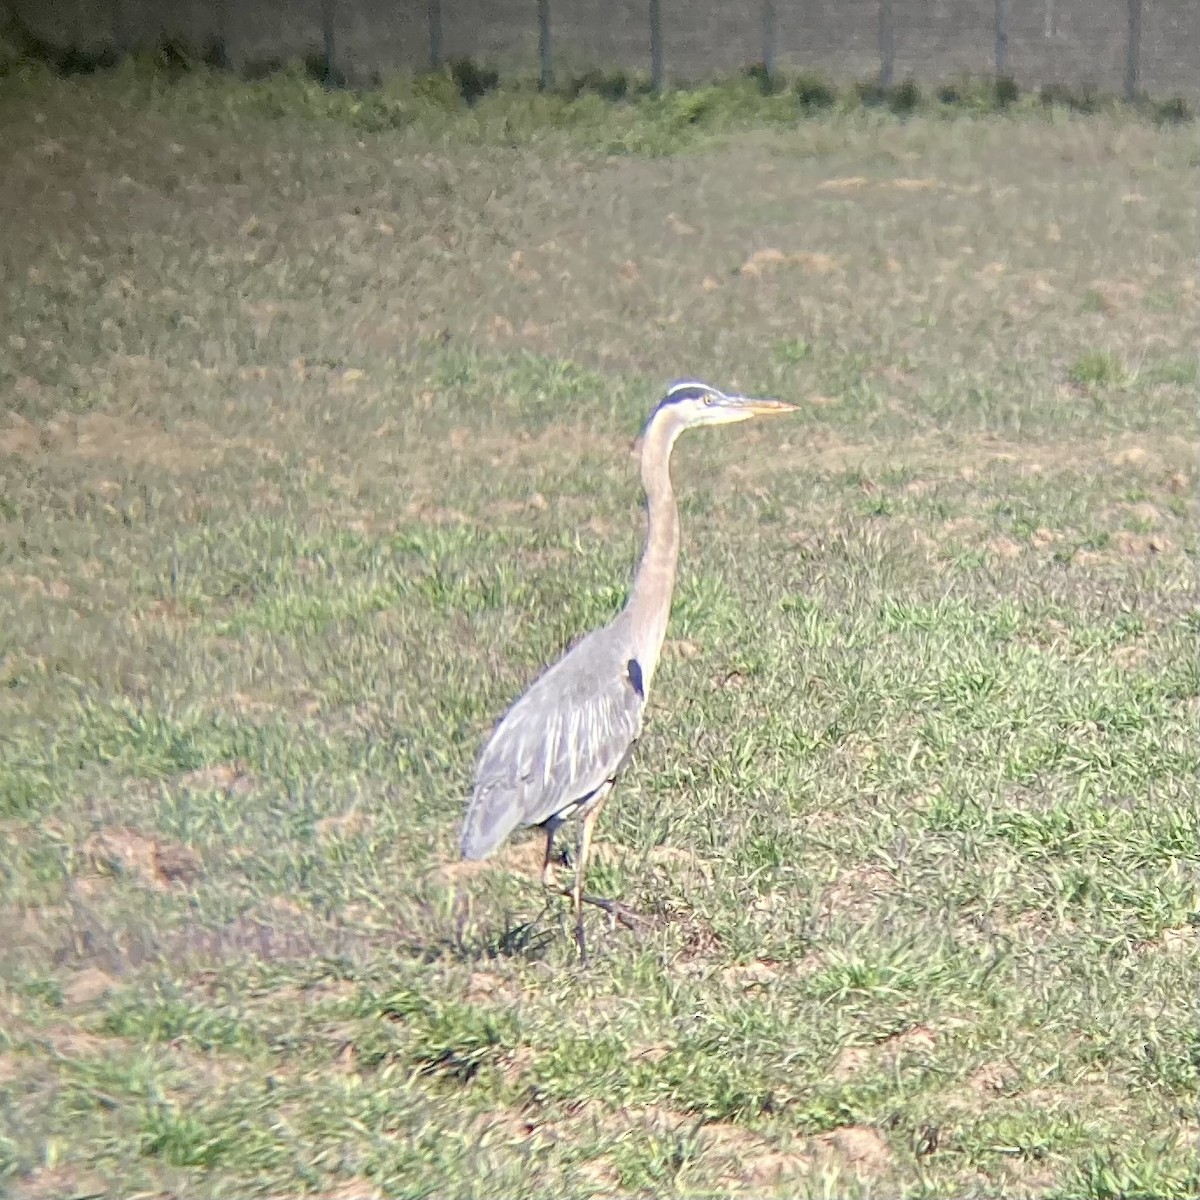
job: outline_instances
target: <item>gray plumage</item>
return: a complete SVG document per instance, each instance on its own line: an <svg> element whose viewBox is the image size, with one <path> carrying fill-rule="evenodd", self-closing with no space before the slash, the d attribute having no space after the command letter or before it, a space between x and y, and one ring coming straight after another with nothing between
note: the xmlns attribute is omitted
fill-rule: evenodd
<svg viewBox="0 0 1200 1200"><path fill-rule="evenodd" d="M647 541L627 604L610 624L587 635L534 682L500 720L479 759L463 828L461 847L464 858L477 859L490 855L519 827L541 826L547 835L542 879L549 888L555 885L551 857L554 836L561 823L573 816L582 817L573 896L579 951L586 958L581 905L585 899L615 912L613 902L583 896L582 889L593 825L641 734L643 713L669 618L680 539L678 515L668 470L674 441L684 429L702 425L728 424L761 415L791 412L795 407L782 402L727 395L707 385L689 381L673 385L653 412L642 434L641 475L647 502Z"/></svg>
<svg viewBox="0 0 1200 1200"><path fill-rule="evenodd" d="M641 732L645 698L637 661L629 614L623 612L612 624L587 634L570 652L542 674L508 712L480 757L475 776L474 795L464 826L462 852L469 859L483 858L494 851L518 827L541 825L555 817L565 818L618 776Z"/></svg>

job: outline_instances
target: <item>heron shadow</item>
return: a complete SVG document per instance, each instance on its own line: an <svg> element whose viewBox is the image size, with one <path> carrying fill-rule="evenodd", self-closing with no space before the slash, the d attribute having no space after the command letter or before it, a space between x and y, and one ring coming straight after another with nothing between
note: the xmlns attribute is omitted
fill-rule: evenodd
<svg viewBox="0 0 1200 1200"><path fill-rule="evenodd" d="M516 918L506 913L497 928L494 924L482 929L474 922L469 902L460 897L448 919L444 912L438 912L432 903L426 902L419 907L429 922L421 921L422 928L400 928L393 949L405 957L424 963L448 960L465 964L506 959L512 960L541 961L555 938L556 930L547 919L557 906L547 902L537 914L529 918Z"/></svg>

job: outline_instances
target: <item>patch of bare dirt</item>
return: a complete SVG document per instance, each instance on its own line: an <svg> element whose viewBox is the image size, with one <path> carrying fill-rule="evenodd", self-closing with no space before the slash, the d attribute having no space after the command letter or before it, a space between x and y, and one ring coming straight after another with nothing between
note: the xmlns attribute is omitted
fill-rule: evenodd
<svg viewBox="0 0 1200 1200"><path fill-rule="evenodd" d="M503 977L495 973L484 971L472 972L469 978L462 997L469 1003L478 1003L491 1000L502 999L505 991L505 981Z"/></svg>
<svg viewBox="0 0 1200 1200"><path fill-rule="evenodd" d="M1075 922L1068 917L1053 914L1044 910L1029 909L1021 912L1010 920L997 923L1012 933L1019 932L1038 944L1054 936L1073 933L1077 929Z"/></svg>
<svg viewBox="0 0 1200 1200"><path fill-rule="evenodd" d="M119 826L106 829L91 835L82 846L83 855L98 868L135 879L144 885L160 890L167 890L176 883L186 884L202 875L202 862L195 852L182 844L144 835L128 827Z"/></svg>
<svg viewBox="0 0 1200 1200"><path fill-rule="evenodd" d="M683 973L691 975L702 974L709 969L709 961L724 948L719 935L709 923L691 913L684 913L674 918L671 923L682 935L679 959Z"/></svg>
<svg viewBox="0 0 1200 1200"><path fill-rule="evenodd" d="M111 976L97 968L87 968L76 973L63 985L62 992L65 1002L73 1005L90 1003L106 994L116 985L117 981Z"/></svg>
<svg viewBox="0 0 1200 1200"><path fill-rule="evenodd" d="M26 1056L2 1051L0 1055L0 1085L12 1082L22 1077L30 1067L32 1061Z"/></svg>
<svg viewBox="0 0 1200 1200"><path fill-rule="evenodd" d="M478 1116L472 1123L472 1129L480 1141L525 1142L539 1142L544 1145L559 1140L559 1133L554 1123L538 1121L535 1117L507 1110L498 1110Z"/></svg>
<svg viewBox="0 0 1200 1200"><path fill-rule="evenodd" d="M47 453L94 462L115 462L130 466L152 465L177 474L191 474L220 462L227 453L251 451L265 458L276 459L280 453L268 443L244 437L226 437L199 421L179 421L170 432L159 423L142 417L99 412L78 415L62 412L39 426L21 418L10 417L8 428L0 432L0 451L31 458ZM155 369L150 361L133 358L125 361L134 373L126 372L119 382L126 396L138 390L135 381L140 368ZM161 394L161 385L157 381L147 386L156 397ZM102 488L120 487L112 480L101 480L98 485Z"/></svg>
<svg viewBox="0 0 1200 1200"><path fill-rule="evenodd" d="M1173 543L1161 533L1143 534L1120 530L1112 535L1111 543L1119 555L1131 558L1146 558L1168 553L1174 548Z"/></svg>
<svg viewBox="0 0 1200 1200"><path fill-rule="evenodd" d="M661 1134L694 1128L700 1124L700 1120L695 1114L660 1105L648 1105L620 1109L614 1116L611 1123L617 1127L637 1129Z"/></svg>
<svg viewBox="0 0 1200 1200"><path fill-rule="evenodd" d="M676 865L688 868L694 868L707 873L712 869L705 861L692 851L673 846L656 846L651 849L648 856L650 862L669 866Z"/></svg>
<svg viewBox="0 0 1200 1200"><path fill-rule="evenodd" d="M1163 513L1154 505L1145 501L1141 501L1124 505L1124 509L1133 520L1150 528L1160 525L1163 519Z"/></svg>
<svg viewBox="0 0 1200 1200"><path fill-rule="evenodd" d="M822 900L821 911L825 914L844 913L856 920L862 920L894 891L896 881L882 868L868 865L852 868L842 873L835 882L825 892Z"/></svg>
<svg viewBox="0 0 1200 1200"><path fill-rule="evenodd" d="M620 1175L614 1168L601 1158L579 1164L575 1171L575 1177L602 1196L615 1196L619 1194Z"/></svg>
<svg viewBox="0 0 1200 1200"><path fill-rule="evenodd" d="M710 682L711 686L714 690L739 690L747 684L747 678L745 674L735 669L713 676Z"/></svg>
<svg viewBox="0 0 1200 1200"><path fill-rule="evenodd" d="M831 1068L831 1074L836 1079L845 1080L853 1077L871 1065L896 1063L908 1055L927 1053L936 1046L937 1037L927 1026L917 1025L908 1030L895 1034L872 1046L846 1046L840 1051Z"/></svg>
<svg viewBox="0 0 1200 1200"><path fill-rule="evenodd" d="M17 1182L13 1194L14 1200L59 1200L63 1197L80 1196L105 1196L109 1194L108 1186L100 1176L93 1172L69 1165L54 1167L41 1167Z"/></svg>
<svg viewBox="0 0 1200 1200"><path fill-rule="evenodd" d="M0 587L10 587L32 597L65 600L71 596L71 586L63 579L45 580L31 574L1 573L0 578Z"/></svg>
<svg viewBox="0 0 1200 1200"><path fill-rule="evenodd" d="M1194 1149L1200 1149L1200 1125L1192 1122L1184 1122L1177 1129L1179 1144Z"/></svg>
<svg viewBox="0 0 1200 1200"><path fill-rule="evenodd" d="M198 425L181 428L178 433L169 433L156 423L138 417L122 417L94 411L81 417L61 416L49 423L46 429L58 452L89 460L118 461L131 465L150 464L178 471L193 471L212 458L214 446L214 434L206 427Z"/></svg>
<svg viewBox="0 0 1200 1200"><path fill-rule="evenodd" d="M506 1082L512 1085L528 1072L535 1059L533 1050L527 1046L521 1046L515 1048L504 1055L498 1064L499 1071Z"/></svg>
<svg viewBox="0 0 1200 1200"><path fill-rule="evenodd" d="M382 1200L383 1194L380 1188L368 1180L350 1179L329 1188L323 1188L321 1194L326 1200Z"/></svg>
<svg viewBox="0 0 1200 1200"><path fill-rule="evenodd" d="M1158 466L1158 456L1142 446L1134 445L1124 447L1114 451L1108 456L1108 460L1111 465L1119 467L1139 467Z"/></svg>
<svg viewBox="0 0 1200 1200"><path fill-rule="evenodd" d="M749 963L730 965L721 972L721 978L726 984L747 989L766 986L777 979L780 973L780 964L772 960L757 959Z"/></svg>
<svg viewBox="0 0 1200 1200"><path fill-rule="evenodd" d="M905 1031L892 1035L882 1045L897 1052L917 1053L931 1051L937 1044L937 1036L929 1027L922 1025L916 1025Z"/></svg>
<svg viewBox="0 0 1200 1200"><path fill-rule="evenodd" d="M1149 650L1144 646L1136 644L1131 644L1115 648L1111 655L1112 661L1125 670L1133 669L1145 662L1149 657Z"/></svg>
<svg viewBox="0 0 1200 1200"><path fill-rule="evenodd" d="M686 660L696 657L702 652L701 647L694 642L684 639L669 639L664 642L663 651L668 655Z"/></svg>
<svg viewBox="0 0 1200 1200"><path fill-rule="evenodd" d="M1013 560L1020 557L1023 551L1023 547L1018 541L1006 536L999 536L988 540L987 549L991 555L1002 560Z"/></svg>
<svg viewBox="0 0 1200 1200"><path fill-rule="evenodd" d="M504 519L509 517L526 515L531 511L546 511L550 504L540 492L534 492L521 500L497 500L485 506L484 513L489 517L497 519Z"/></svg>
<svg viewBox="0 0 1200 1200"><path fill-rule="evenodd" d="M870 1048L862 1046L846 1046L839 1052L830 1069L830 1076L837 1081L845 1081L854 1077L871 1065L874 1060L874 1054Z"/></svg>
<svg viewBox="0 0 1200 1200"><path fill-rule="evenodd" d="M36 425L14 412L9 414L7 428L0 430L0 455L27 457L37 454L41 448L41 438Z"/></svg>
<svg viewBox="0 0 1200 1200"><path fill-rule="evenodd" d="M254 778L246 767L237 763L223 763L190 771L179 778L179 783L184 788L197 791L222 791L229 795L242 796L249 794L254 785Z"/></svg>
<svg viewBox="0 0 1200 1200"><path fill-rule="evenodd" d="M145 622L152 622L172 628L178 629L194 625L198 619L195 613L185 605L173 599L157 599L139 612L130 612L128 619L135 628Z"/></svg>
<svg viewBox="0 0 1200 1200"><path fill-rule="evenodd" d="M944 538L957 537L976 538L984 531L985 527L981 521L971 516L961 516L943 523L942 534Z"/></svg>
<svg viewBox="0 0 1200 1200"><path fill-rule="evenodd" d="M792 1178L809 1173L813 1166L813 1159L807 1154L769 1150L744 1156L739 1174L732 1176L722 1176L721 1183L745 1186L753 1190L777 1188Z"/></svg>
<svg viewBox="0 0 1200 1200"><path fill-rule="evenodd" d="M744 277L757 278L774 269L786 267L796 267L809 274L824 275L839 269L841 260L822 252L787 254L776 248L766 248L753 253L738 269L738 274Z"/></svg>
<svg viewBox="0 0 1200 1200"><path fill-rule="evenodd" d="M674 1045L667 1043L653 1043L631 1051L631 1060L646 1062L652 1065L661 1061L673 1051Z"/></svg>
<svg viewBox="0 0 1200 1200"><path fill-rule="evenodd" d="M42 1040L49 1044L55 1053L67 1058L92 1058L124 1048L128 1045L123 1038L107 1038L92 1034L64 1025L47 1030L42 1036Z"/></svg>
<svg viewBox="0 0 1200 1200"><path fill-rule="evenodd" d="M669 212L666 217L666 223L672 232L680 236L687 237L694 236L698 231L695 227L690 224L673 212Z"/></svg>
<svg viewBox="0 0 1200 1200"><path fill-rule="evenodd" d="M1116 1087L1103 1082L1085 1082L1075 1085L1061 1085L1020 1091L1015 1082L1010 1089L987 1094L984 1103L1011 1098L1023 1108L1033 1108L1048 1114L1076 1114L1082 1116L1096 1111L1119 1117L1122 1112L1129 1112L1130 1097Z"/></svg>
<svg viewBox="0 0 1200 1200"><path fill-rule="evenodd" d="M516 250L511 255L509 261L509 270L518 280L524 283L537 283L541 278L540 273L535 269L527 265L524 251Z"/></svg>
<svg viewBox="0 0 1200 1200"><path fill-rule="evenodd" d="M1056 1173L1053 1169L1035 1161L1028 1161L1016 1158L1006 1158L1001 1165L1005 1178L1015 1186L1015 1194L1020 1196L1037 1197L1046 1195L1054 1191L1059 1180Z"/></svg>
<svg viewBox="0 0 1200 1200"><path fill-rule="evenodd" d="M1110 280L1096 279L1090 285L1089 290L1095 298L1099 309L1106 315L1113 316L1144 299L1144 288L1137 283L1125 280Z"/></svg>
<svg viewBox="0 0 1200 1200"><path fill-rule="evenodd" d="M809 1152L784 1150L773 1144L765 1137L727 1122L717 1122L703 1126L700 1132L707 1152L726 1160L730 1163L719 1178L722 1186L733 1191L748 1189L755 1191L777 1188L792 1178L808 1174L814 1166L814 1156Z"/></svg>
<svg viewBox="0 0 1200 1200"><path fill-rule="evenodd" d="M352 1038L345 1038L341 1042L334 1058L334 1069L339 1073L350 1076L358 1074L358 1057L356 1048Z"/></svg>
<svg viewBox="0 0 1200 1200"><path fill-rule="evenodd" d="M766 1139L759 1135L729 1122L714 1122L703 1125L701 1132L706 1146L715 1152L734 1155L761 1153L770 1147Z"/></svg>
<svg viewBox="0 0 1200 1200"><path fill-rule="evenodd" d="M85 902L94 900L110 892L115 884L112 875L93 873L85 873L77 876L71 880L69 887L72 897Z"/></svg>
<svg viewBox="0 0 1200 1200"><path fill-rule="evenodd" d="M1169 956L1179 956L1195 954L1200 947L1200 932L1192 925L1162 930L1156 944Z"/></svg>
<svg viewBox="0 0 1200 1200"><path fill-rule="evenodd" d="M653 847L648 856L649 864L658 877L675 880L683 886L691 886L697 883L706 883L712 879L712 865L692 851L676 847L666 846Z"/></svg>
<svg viewBox="0 0 1200 1200"><path fill-rule="evenodd" d="M370 827L370 819L360 811L352 809L344 813L323 818L316 822L315 829L320 840L350 838Z"/></svg>
<svg viewBox="0 0 1200 1200"><path fill-rule="evenodd" d="M257 696L242 692L233 692L228 697L230 708L239 715L254 715L263 713L279 711L280 705L274 701L264 696Z"/></svg>
<svg viewBox="0 0 1200 1200"><path fill-rule="evenodd" d="M444 884L450 884L477 877L498 870L507 871L540 881L545 849L544 836L535 831L534 836L519 842L507 843L496 855L481 861L463 860L451 862L435 868L430 874L431 879Z"/></svg>
<svg viewBox="0 0 1200 1200"><path fill-rule="evenodd" d="M874 1129L864 1126L845 1126L820 1135L814 1141L817 1148L817 1157L832 1164L843 1165L859 1176L882 1173L892 1164L892 1154L885 1139Z"/></svg>
<svg viewBox="0 0 1200 1200"><path fill-rule="evenodd" d="M968 1085L976 1094L997 1096L1009 1093L1019 1080L1019 1075L1015 1068L1003 1061L985 1063L969 1076Z"/></svg>

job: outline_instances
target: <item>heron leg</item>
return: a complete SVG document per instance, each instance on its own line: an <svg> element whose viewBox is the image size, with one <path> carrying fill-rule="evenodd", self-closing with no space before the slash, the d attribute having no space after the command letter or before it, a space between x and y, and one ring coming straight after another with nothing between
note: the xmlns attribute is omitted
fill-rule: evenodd
<svg viewBox="0 0 1200 1200"><path fill-rule="evenodd" d="M572 891L576 928L576 936L581 962L587 963L587 956L583 917L583 885L594 826L609 792L605 792L599 796L581 819L575 881Z"/></svg>
<svg viewBox="0 0 1200 1200"><path fill-rule="evenodd" d="M552 863L553 842L557 826L552 823L547 823L546 830L546 846L542 872L543 885L548 889L555 889L557 882L554 867Z"/></svg>

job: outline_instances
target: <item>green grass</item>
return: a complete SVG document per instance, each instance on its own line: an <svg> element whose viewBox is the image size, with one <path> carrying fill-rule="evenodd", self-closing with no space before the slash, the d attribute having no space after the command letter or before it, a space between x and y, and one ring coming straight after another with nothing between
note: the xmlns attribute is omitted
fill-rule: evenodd
<svg viewBox="0 0 1200 1200"><path fill-rule="evenodd" d="M172 83L138 66L70 82L21 69L4 80L0 273L0 818L7 848L0 876L0 1187L16 1195L607 1195L1186 1196L1196 1194L1197 661L1194 203L1192 134L1110 111L1075 117L1018 99L1000 116L914 96L911 114L825 103L815 83L768 94L746 79L742 109L722 89L611 104L597 80L576 101L498 89L467 106L440 81L395 86L395 122L360 116L382 98L320 92L298 75L251 86L197 73ZM642 535L632 440L661 386L687 374L799 402L789 420L687 437L676 453L685 544L672 620L640 750L603 818L589 886L652 917L638 935L588 914L595 963L579 968L563 907L540 893L537 839L519 839L484 870L462 870L454 850L474 757L491 724L545 661L621 606Z"/></svg>

